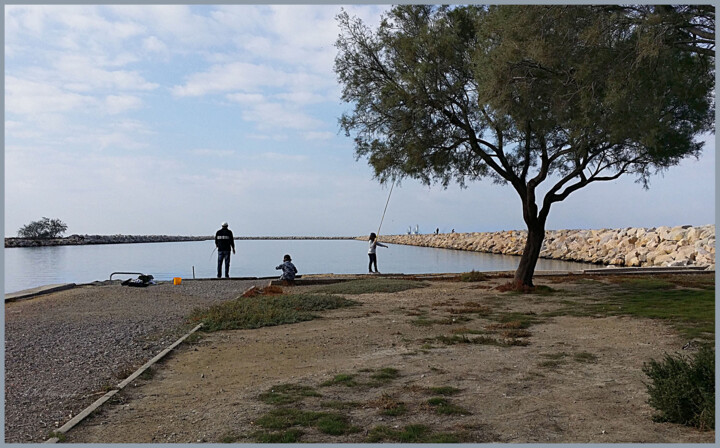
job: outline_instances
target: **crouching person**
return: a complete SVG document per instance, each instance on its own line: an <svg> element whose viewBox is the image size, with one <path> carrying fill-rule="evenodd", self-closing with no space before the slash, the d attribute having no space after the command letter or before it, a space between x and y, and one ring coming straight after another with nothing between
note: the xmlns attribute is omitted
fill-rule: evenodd
<svg viewBox="0 0 720 448"><path fill-rule="evenodd" d="M282 270L282 274L279 280L285 281L289 283L294 283L295 277L297 273L297 269L291 261L290 255L286 254L283 258L283 263L275 268L278 270Z"/></svg>

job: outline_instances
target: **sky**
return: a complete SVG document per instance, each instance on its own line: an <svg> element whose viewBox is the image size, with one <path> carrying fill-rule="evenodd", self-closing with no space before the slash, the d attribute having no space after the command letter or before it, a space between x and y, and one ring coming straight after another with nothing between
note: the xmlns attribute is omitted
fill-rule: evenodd
<svg viewBox="0 0 720 448"><path fill-rule="evenodd" d="M352 106L341 101L341 89L333 69L338 31L335 18L342 8L374 28L388 6L212 5L33 6L5 5L5 143L4 236L16 236L18 228L41 217L58 218L68 225L67 234L133 234L212 235L225 220L237 236L355 236L377 231L389 196L381 234L400 234L417 225L421 232L481 232L524 229L519 197L509 188L486 180L469 184L467 188L422 185L408 178L392 189L377 182L366 159L355 160L353 141L340 130L337 119ZM610 228L715 224L715 136L705 136L705 150L699 159L689 159L652 180L648 191L630 177L591 185L552 207L547 229Z"/></svg>

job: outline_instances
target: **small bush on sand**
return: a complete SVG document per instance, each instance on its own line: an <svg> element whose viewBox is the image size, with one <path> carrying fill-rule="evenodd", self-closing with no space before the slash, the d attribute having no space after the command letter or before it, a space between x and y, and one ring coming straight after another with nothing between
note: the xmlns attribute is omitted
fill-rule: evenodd
<svg viewBox="0 0 720 448"><path fill-rule="evenodd" d="M460 280L464 282L475 282L486 281L488 278L486 274L472 270L471 272L462 273L460 276Z"/></svg>
<svg viewBox="0 0 720 448"><path fill-rule="evenodd" d="M656 421L670 422L697 427L703 430L710 430L714 428L715 394L715 352L708 346L703 346L691 360L680 355L674 356L666 355L665 359L661 362L653 360L643 365L643 372L652 380L647 386L649 397L648 403L661 413L654 417Z"/></svg>

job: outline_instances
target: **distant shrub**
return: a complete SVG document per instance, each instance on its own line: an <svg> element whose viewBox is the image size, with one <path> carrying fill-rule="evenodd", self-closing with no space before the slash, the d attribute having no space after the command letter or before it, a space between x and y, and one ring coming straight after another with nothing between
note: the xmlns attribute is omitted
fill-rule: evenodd
<svg viewBox="0 0 720 448"><path fill-rule="evenodd" d="M643 371L652 381L646 385L650 396L648 403L661 413L654 417L656 421L672 422L695 427L705 430L714 429L715 390L715 367L714 350L708 346L703 346L690 360L679 355L674 357L667 354L662 363L653 360L643 365Z"/></svg>
<svg viewBox="0 0 720 448"><path fill-rule="evenodd" d="M485 274L473 270L470 272L461 273L460 280L464 282L476 282L485 281L489 278Z"/></svg>

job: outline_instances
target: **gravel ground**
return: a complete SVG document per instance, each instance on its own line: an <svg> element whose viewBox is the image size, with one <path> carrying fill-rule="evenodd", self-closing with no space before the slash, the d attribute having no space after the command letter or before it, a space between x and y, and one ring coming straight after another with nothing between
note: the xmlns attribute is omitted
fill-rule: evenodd
<svg viewBox="0 0 720 448"><path fill-rule="evenodd" d="M42 442L51 433L106 392L104 388L114 386L192 327L184 319L192 310L236 297L252 285L266 285L269 280L213 280L209 281L185 281L180 286L164 283L144 288L133 288L119 285L119 281L96 283L5 305L5 443Z"/></svg>

